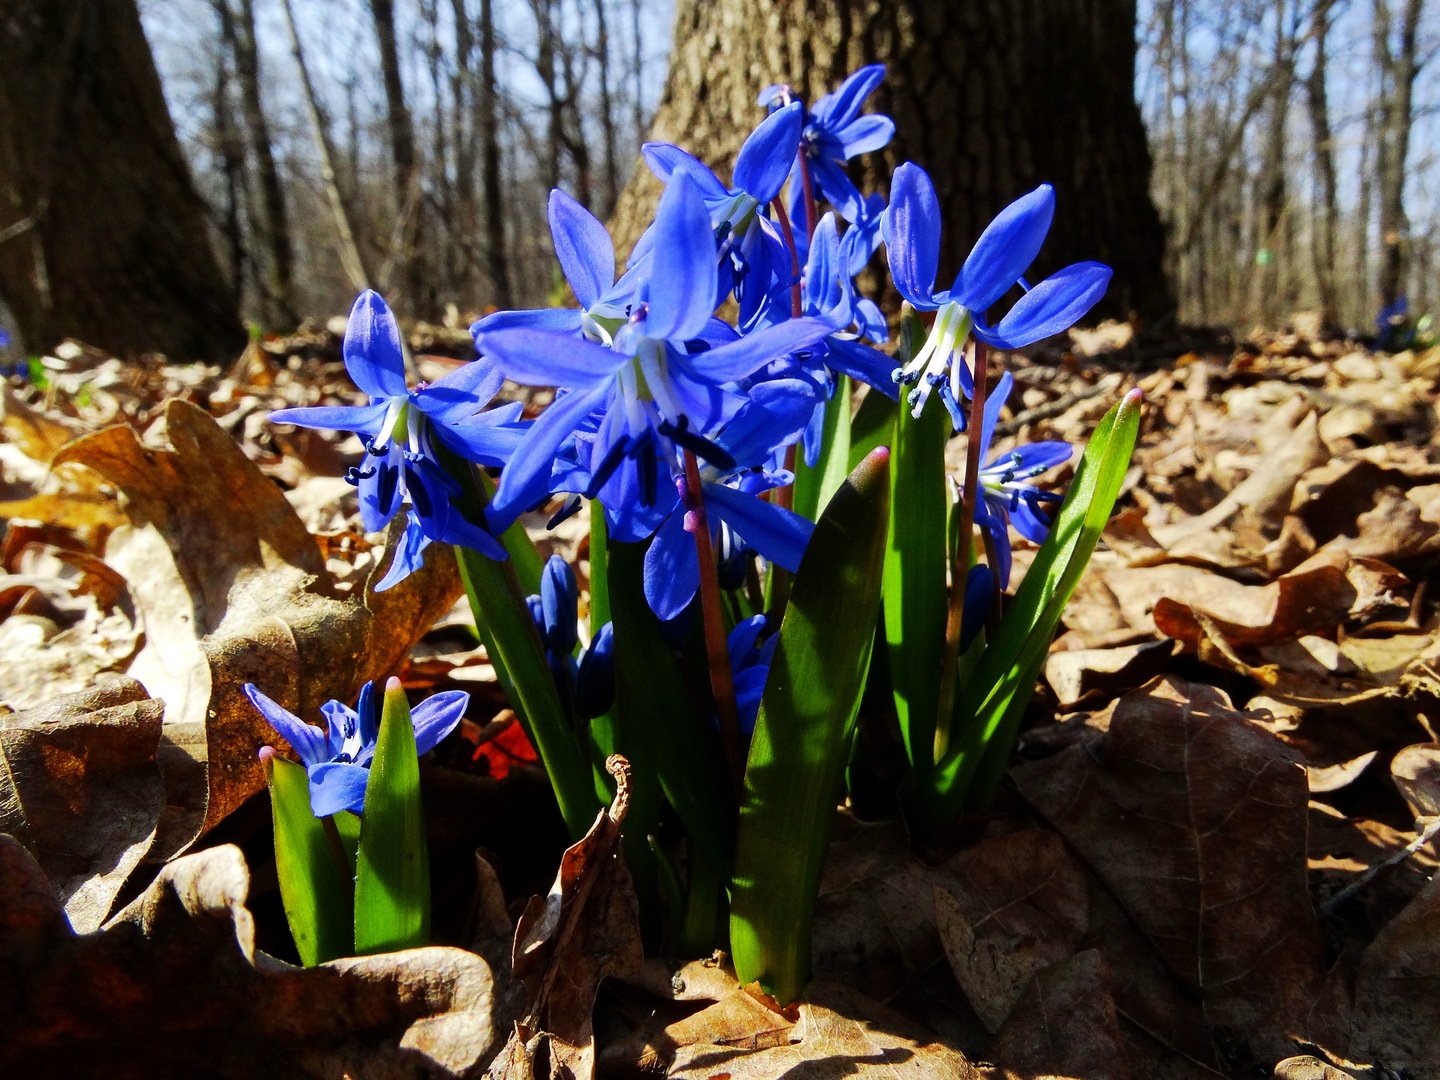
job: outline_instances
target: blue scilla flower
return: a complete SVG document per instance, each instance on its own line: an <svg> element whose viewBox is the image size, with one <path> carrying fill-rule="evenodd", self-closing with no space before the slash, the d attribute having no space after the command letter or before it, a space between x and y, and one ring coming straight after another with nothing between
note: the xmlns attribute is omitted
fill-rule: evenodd
<svg viewBox="0 0 1440 1080"><path fill-rule="evenodd" d="M763 641L759 640L768 626L765 615L756 615L737 623L728 636L727 644L732 673L740 729L747 737L753 734L770 666L779 640L778 634L770 633Z"/></svg>
<svg viewBox="0 0 1440 1080"><path fill-rule="evenodd" d="M795 157L804 114L798 102L772 113L748 137L738 153L733 172L733 188L724 184L705 164L679 147L666 143L645 143L641 150L652 172L668 186L680 174L689 175L698 187L711 221L719 266L718 299L734 292L741 326L749 328L776 282L793 282L793 267L785 239L765 210L782 189ZM657 238L652 233L639 242L632 263L646 255Z"/></svg>
<svg viewBox="0 0 1440 1080"><path fill-rule="evenodd" d="M716 440L735 463L724 469L707 462L699 470L705 513L715 547L722 557L750 549L792 572L797 569L815 525L806 518L760 497L765 491L793 483L792 475L774 465L775 449L796 439L813 410L814 392L810 384L800 380L777 380L757 386L747 407ZM699 524L686 496L686 483L683 476L675 481L679 495L672 510L658 526L644 560L643 589L652 611L662 620L671 620L684 611L699 589L701 574L693 533Z"/></svg>
<svg viewBox="0 0 1440 1080"><path fill-rule="evenodd" d="M436 458L435 439L466 460L489 466L501 466L515 450L527 425L521 422L519 402L482 412L504 380L499 370L483 362L468 363L435 383L407 389L399 330L391 311L378 294L367 290L354 302L342 347L346 368L356 385L370 397L364 406L326 406L283 409L270 414L272 422L354 432L364 440L366 460L346 475L358 489L362 524L367 531L381 531L408 503L407 530L391 573L381 585L388 588L414 568L426 542L434 540L466 545L497 559L506 557L502 545L484 528L464 518L452 506L461 488Z"/></svg>
<svg viewBox="0 0 1440 1080"><path fill-rule="evenodd" d="M606 622L577 657L576 650L580 643L578 628L578 586L570 565L559 555L551 555L542 573L540 594L527 597L532 619L542 639L548 663L562 699L581 719L592 719L605 713L615 701L615 685L612 623Z"/></svg>
<svg viewBox="0 0 1440 1080"><path fill-rule="evenodd" d="M996 422L1013 386L1013 378L1007 370L1001 377L985 405L979 442L975 450L982 462L979 472L980 497L975 509L975 520L989 535L995 558L995 575L1001 590L1008 588L1012 557L1008 526L1012 524L1023 537L1039 545L1047 538L1051 523L1048 515L1041 512L1041 504L1061 502L1061 494L1037 488L1026 482L1040 473L1069 461L1072 454L1071 444L1056 440L1031 443L987 460Z"/></svg>
<svg viewBox="0 0 1440 1080"><path fill-rule="evenodd" d="M836 90L821 97L804 116L800 144L815 192L848 221L858 221L865 211L865 203L846 170L847 161L859 155L884 149L894 137L894 121L881 114L861 114L864 104L885 77L884 64L873 64L861 68L846 78ZM771 86L761 93L757 104L774 108L782 107L794 100L791 87L781 84ZM791 174L792 215L795 222L805 221L798 208L803 197L803 184L799 175Z"/></svg>
<svg viewBox="0 0 1440 1080"><path fill-rule="evenodd" d="M344 810L362 814L365 791L379 733L380 701L371 682L363 685L354 709L337 700L330 700L320 709L326 720L325 731L304 722L247 682L243 691L270 726L295 749L308 773L312 814L323 818ZM464 691L447 691L429 697L411 712L418 754L427 753L457 726L465 711L470 696Z"/></svg>
<svg viewBox="0 0 1440 1080"><path fill-rule="evenodd" d="M688 173L681 173L665 188L652 229L653 245L629 318L615 333L609 346L567 334L520 328L479 333L476 346L508 377L522 384L565 388L535 424L506 467L490 509L492 526L498 528L549 495L557 457L588 421L596 425L584 467L589 477L586 496L597 496L617 514L648 513L662 498L680 447L727 464L729 460L708 436L738 413L747 400L735 383L766 363L820 340L834 329L823 320L800 318L741 337L712 317L719 293L714 239L701 190ZM638 539L649 533L628 529L622 520L622 539Z"/></svg>
<svg viewBox="0 0 1440 1080"><path fill-rule="evenodd" d="M895 171L890 202L882 224L893 279L900 294L918 310L937 312L930 335L911 361L894 372L895 381L912 387L907 398L917 419L932 391L938 387L958 431L966 421L960 403L966 394L969 371L959 356L969 335L999 349L1019 349L1070 327L1102 297L1112 273L1109 267L1097 262L1080 262L1064 268L1032 288L1022 276L1039 252L1054 215L1054 190L1045 184L1007 206L984 231L947 290L935 289L940 247L940 208L932 182L921 168L906 162ZM1027 290L997 325L990 325L984 314L1016 284Z"/></svg>
<svg viewBox="0 0 1440 1080"><path fill-rule="evenodd" d="M564 276L581 307L494 312L470 326L472 336L496 330L520 327L583 334L590 339L608 344L613 330L623 323L638 280L635 273L628 274L617 281L614 247L605 226L578 201L557 188L550 192L547 212L554 248Z"/></svg>

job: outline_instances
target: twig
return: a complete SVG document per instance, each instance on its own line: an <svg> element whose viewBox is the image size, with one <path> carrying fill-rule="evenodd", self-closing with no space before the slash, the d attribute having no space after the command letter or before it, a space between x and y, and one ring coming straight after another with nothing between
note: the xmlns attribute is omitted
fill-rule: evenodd
<svg viewBox="0 0 1440 1080"><path fill-rule="evenodd" d="M1404 848L1361 873L1345 887L1320 905L1321 914L1329 915L1344 902L1364 888L1380 874L1402 863L1414 855L1440 833L1440 816L1431 818L1417 837Z"/></svg>

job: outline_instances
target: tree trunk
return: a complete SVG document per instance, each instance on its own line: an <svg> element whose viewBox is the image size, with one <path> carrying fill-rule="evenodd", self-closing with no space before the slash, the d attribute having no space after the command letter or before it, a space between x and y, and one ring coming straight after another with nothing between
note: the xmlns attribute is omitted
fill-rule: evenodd
<svg viewBox="0 0 1440 1080"><path fill-rule="evenodd" d="M726 176L738 144L763 116L754 101L765 83L787 82L812 100L865 62L885 61L889 72L873 106L896 120L897 139L865 178L865 189L877 189L876 165L888 172L902 160L914 160L933 176L944 212L942 267L956 268L991 217L1017 196L1047 180L1058 192L1054 227L1033 274L1037 277L1079 258L1110 262L1116 273L1101 313L1159 318L1174 311L1163 271L1164 233L1149 195L1150 158L1135 98L1135 3L1131 0L958 0L944 5L902 0L878 6L858 0L828 0L818 5L792 0L679 0L670 73L650 137L683 145ZM628 246L646 225L659 186L643 168L631 182L614 218L617 240Z"/></svg>
<svg viewBox="0 0 1440 1080"><path fill-rule="evenodd" d="M1318 4L1313 16L1314 21L1315 55L1306 82L1306 98L1313 139L1318 186L1318 211L1313 227L1312 249L1323 323L1328 327L1338 325L1339 305L1336 283L1336 258L1339 211L1334 139L1330 122L1327 88L1327 67L1331 1Z"/></svg>
<svg viewBox="0 0 1440 1080"><path fill-rule="evenodd" d="M497 39L492 0L480 0L480 32L481 70L479 96L480 145L486 241L486 263L495 306L502 308L514 307L514 298L506 234L501 174L499 90L496 72Z"/></svg>
<svg viewBox="0 0 1440 1080"><path fill-rule="evenodd" d="M264 308L267 318L274 323L292 326L298 321L294 303L294 254L287 209L280 176L273 150L268 121L262 106L258 51L255 36L254 0L240 0L238 18L233 17L229 7L230 0L216 0L226 22L235 58L242 110L260 190L264 214L263 234L269 261Z"/></svg>
<svg viewBox="0 0 1440 1080"><path fill-rule="evenodd" d="M0 290L30 348L46 349L68 335L123 354L159 350L179 361L231 359L246 341L234 298L211 248L206 215L183 160L134 0L10 0L0 26L0 241Z"/></svg>
<svg viewBox="0 0 1440 1080"><path fill-rule="evenodd" d="M1413 123L1413 87L1419 72L1417 40L1423 0L1405 0L1393 50L1389 41L1391 15L1384 0L1377 0L1374 21L1378 62L1382 75L1381 127L1378 186L1381 242L1382 246L1379 277L1380 300L1383 308L1394 304L1402 295L1405 276L1407 223L1404 202L1404 193L1410 136Z"/></svg>
<svg viewBox="0 0 1440 1080"><path fill-rule="evenodd" d="M394 175L395 240L391 254L401 268L402 289L410 306L419 307L422 288L418 248L419 178L413 121L405 96L400 67L393 0L369 0L380 58L387 108L387 122Z"/></svg>

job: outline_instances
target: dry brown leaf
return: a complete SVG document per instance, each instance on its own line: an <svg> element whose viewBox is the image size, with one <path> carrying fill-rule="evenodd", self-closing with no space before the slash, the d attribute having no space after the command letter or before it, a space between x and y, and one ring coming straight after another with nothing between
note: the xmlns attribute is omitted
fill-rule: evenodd
<svg viewBox="0 0 1440 1080"><path fill-rule="evenodd" d="M1440 816L1440 743L1425 743L1406 747L1397 753L1391 763L1391 773L1396 786L1417 818L1428 818Z"/></svg>
<svg viewBox="0 0 1440 1080"><path fill-rule="evenodd" d="M309 970L291 967L256 951L247 899L250 879L240 850L228 845L187 855L166 866L151 887L98 933L73 936L38 864L13 839L0 835L0 966L9 976L0 983L0 1071L16 1076L96 1076L125 1080L163 1076L208 1076L249 1080L257 1076L401 1078L462 1076L479 1065L498 1043L489 1017L494 982L483 960L460 949L437 947L334 961Z"/></svg>
<svg viewBox="0 0 1440 1080"><path fill-rule="evenodd" d="M1304 634L1331 632L1347 615L1358 594L1341 566L1325 563L1287 574L1266 586L1243 586L1212 575L1208 581L1197 580L1178 597L1168 593L1155 602L1153 613L1156 628L1165 635L1195 647L1207 636L1198 616L1203 614L1231 647L1251 647L1292 640Z"/></svg>
<svg viewBox="0 0 1440 1080"><path fill-rule="evenodd" d="M997 1062L1007 1080L1027 1080L1037 1077L1074 1077L1086 1080L1124 1080L1130 1076L1106 963L1099 951L1087 950L1037 972L990 1050L989 1057Z"/></svg>
<svg viewBox="0 0 1440 1080"><path fill-rule="evenodd" d="M113 537L107 560L125 575L145 626L146 644L129 669L166 708L161 760L169 790L169 809L156 844L161 858L182 849L265 785L256 750L278 739L245 698L241 685L252 681L300 716L315 716L325 699L350 699L361 683L393 669L414 641L449 607L460 590L452 559L439 544L424 569L387 593L336 599L318 547L282 494L204 411L174 399L165 408L165 433L173 450L146 445L128 427L112 427L78 439L62 449L56 461L83 464L120 488L133 527Z"/></svg>
<svg viewBox="0 0 1440 1080"><path fill-rule="evenodd" d="M946 866L954 874L954 884L934 886L936 920L949 965L975 1011L991 1033L998 1031L1037 973L1072 956L1089 923L1084 873L1055 834L1033 830L988 839L956 856Z"/></svg>
<svg viewBox="0 0 1440 1080"><path fill-rule="evenodd" d="M1062 708L1069 709L1092 697L1104 700L1114 696L1117 691L1130 689L1142 684L1161 672L1174 652L1173 643L1151 641L1111 648L1053 651L1045 660L1044 675Z"/></svg>
<svg viewBox="0 0 1440 1080"><path fill-rule="evenodd" d="M1177 979L1201 997L1209 1026L1259 1041L1242 1052L1259 1055L1279 1033L1304 1022L1312 1004L1308 991L1322 976L1323 945L1306 884L1306 781L1303 769L1274 737L1235 711L1217 689L1172 679L1159 679L1120 700L1099 756L1077 746L1044 761L1020 765L1011 772L1025 798L1053 824L1120 901Z"/></svg>
<svg viewBox="0 0 1440 1080"><path fill-rule="evenodd" d="M88 692L57 700L49 706L0 719L0 832L11 833L32 852L57 890L70 924L80 933L96 930L107 915L118 891L149 849L164 803L165 787L156 763L163 705L148 698L142 685L130 679L113 679Z"/></svg>
<svg viewBox="0 0 1440 1080"><path fill-rule="evenodd" d="M587 1080L594 1075L595 1053L592 1014L599 983L608 976L623 977L639 971L643 962L638 905L629 873L620 852L620 828L629 806L629 764L616 754L607 761L607 769L618 781L613 806L600 813L587 835L566 850L549 895L532 898L516 928L512 970L530 992L530 1005L523 1019L516 1024L503 1050L486 1073L497 1080L524 1080L533 1076L549 1080Z"/></svg>
<svg viewBox="0 0 1440 1080"><path fill-rule="evenodd" d="M1381 930L1364 954L1356 981L1355 1042L1349 1056L1371 1062L1395 1075L1420 1077L1440 1075L1440 1043L1435 1036L1440 1027L1440 877L1436 877L1397 917Z"/></svg>

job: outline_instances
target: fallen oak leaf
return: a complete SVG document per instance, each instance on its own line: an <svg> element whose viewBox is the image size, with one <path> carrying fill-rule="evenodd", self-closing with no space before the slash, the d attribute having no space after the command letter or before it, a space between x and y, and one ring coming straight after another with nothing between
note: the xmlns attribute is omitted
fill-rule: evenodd
<svg viewBox="0 0 1440 1080"><path fill-rule="evenodd" d="M164 805L165 787L155 760L164 705L149 698L138 681L118 677L105 682L91 692L60 699L46 706L0 719L0 832L11 833L35 856L63 902L66 918L78 932L98 929L127 878L149 850Z"/></svg>
<svg viewBox="0 0 1440 1080"><path fill-rule="evenodd" d="M497 1038L489 1019L494 980L484 960L460 949L435 947L330 962L308 970L285 964L255 950L253 917L246 906L250 878L240 849L227 845L186 855L165 866L150 887L99 932L76 936L66 924L42 870L13 838L0 835L0 967L10 976L0 982L0 1070L7 1075L94 1075L101 1061L104 1075L120 1080L168 1075L201 1075L242 1080L264 1075L323 1078L346 1075L377 1079L464 1076L492 1052Z"/></svg>
<svg viewBox="0 0 1440 1080"><path fill-rule="evenodd" d="M317 544L280 491L201 408L174 399L164 406L164 431L171 450L145 444L126 426L109 427L71 442L56 456L57 463L83 464L119 487L132 527L113 537L106 560L124 574L144 623L146 642L129 669L166 708L160 759L170 795L153 859L179 853L266 783L255 751L278 738L243 696L242 685L251 681L300 716L314 716L328 698L349 700L362 682L387 673L459 594L458 576L449 552L438 544L424 568L387 593L338 598Z"/></svg>

